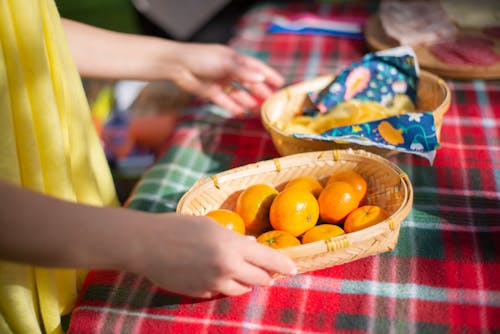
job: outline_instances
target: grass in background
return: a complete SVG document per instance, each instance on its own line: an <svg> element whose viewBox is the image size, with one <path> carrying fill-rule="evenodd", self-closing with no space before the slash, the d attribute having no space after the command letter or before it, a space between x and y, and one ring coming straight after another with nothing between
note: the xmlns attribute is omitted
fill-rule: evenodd
<svg viewBox="0 0 500 334"><path fill-rule="evenodd" d="M55 0L57 6L61 16L65 18L71 19L99 27L115 31L131 33L140 33L140 30L135 10L133 6L129 0L87 0L83 1L65 0Z"/></svg>

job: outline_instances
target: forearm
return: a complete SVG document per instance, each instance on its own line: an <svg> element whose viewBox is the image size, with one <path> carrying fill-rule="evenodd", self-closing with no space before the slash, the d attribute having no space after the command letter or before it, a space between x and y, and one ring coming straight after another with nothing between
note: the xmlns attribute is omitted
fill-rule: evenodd
<svg viewBox="0 0 500 334"><path fill-rule="evenodd" d="M162 80L174 82L177 86L186 92L211 101L237 115L242 115L246 109L258 113L258 101L262 101L271 95L273 91L283 85L284 80L280 74L260 60L241 54L229 47L221 44L193 43L186 43L159 38L114 32L63 19L63 24L70 48L81 76L88 77L113 79ZM234 82L239 82L238 88L231 87Z"/></svg>
<svg viewBox="0 0 500 334"><path fill-rule="evenodd" d="M63 18L62 22L74 60L80 73L84 77L119 79L162 80L170 80L175 71L175 51L177 42L154 37L120 33L102 29Z"/></svg>
<svg viewBox="0 0 500 334"><path fill-rule="evenodd" d="M0 201L2 205L0 209L0 258L4 260L35 264L40 266L59 267L125 269L134 269L133 257L137 252L137 245L131 235L140 238L141 228L141 221L145 222L146 214L135 211L118 208L102 208L71 203L63 201L4 183L0 181Z"/></svg>

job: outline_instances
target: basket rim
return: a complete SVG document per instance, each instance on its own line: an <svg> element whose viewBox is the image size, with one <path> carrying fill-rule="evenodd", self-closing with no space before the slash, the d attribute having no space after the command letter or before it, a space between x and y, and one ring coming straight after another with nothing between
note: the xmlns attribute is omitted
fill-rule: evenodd
<svg viewBox="0 0 500 334"><path fill-rule="evenodd" d="M385 220L379 223L361 230L338 236L325 240L321 240L306 244L285 248L280 250L292 258L297 257L293 255L304 251L304 249L316 249L315 255L326 253L339 248L344 248L357 243L363 240L373 238L374 232L378 230L380 234L389 231L399 230L401 224L408 214L412 207L413 201L413 189L408 175L396 164L379 155L363 150L355 150L349 148L345 149L340 149L299 153L261 161L237 167L206 177L200 178L181 198L178 203L176 212L180 214L187 201L192 197L195 190L203 191L212 187L218 188L222 184L241 177L241 172L247 172L247 175L253 175L268 172L279 171L282 169L302 165L304 164L297 157L311 158L311 160L331 160L336 161L349 160L360 156L384 165L390 170L399 176L400 184L403 188L404 194L404 198L400 206ZM341 241L348 238L346 242ZM334 246L332 250L332 242Z"/></svg>
<svg viewBox="0 0 500 334"><path fill-rule="evenodd" d="M267 172L278 171L284 167L291 167L303 165L296 157L307 157L309 156L315 160L325 160L329 154L332 160L337 161L341 160L347 156L360 156L377 161L379 163L389 166L399 175L406 174L399 166L379 155L360 149L356 150L349 148L345 149L335 149L329 150L298 153L255 162L229 169L206 177L202 177L197 181L191 187L180 199L177 208L181 207L187 197L195 187L205 187L214 184L217 189L219 184L239 178L238 172L253 170L249 175L259 174L263 172Z"/></svg>
<svg viewBox="0 0 500 334"><path fill-rule="evenodd" d="M267 107L270 103L284 95L290 96L289 91L308 84L315 83L319 86L324 80L325 84L323 87L336 77L332 74L327 74L311 79L292 84L277 91L265 100L261 108L260 114L263 125L269 131L284 137L292 139L298 139L291 134L278 128L270 119L267 112ZM443 100L432 112L437 114L441 113L444 114L451 104L451 92L449 87L445 81L440 77L428 71L420 69L419 77L427 77L438 83L439 86L444 95Z"/></svg>

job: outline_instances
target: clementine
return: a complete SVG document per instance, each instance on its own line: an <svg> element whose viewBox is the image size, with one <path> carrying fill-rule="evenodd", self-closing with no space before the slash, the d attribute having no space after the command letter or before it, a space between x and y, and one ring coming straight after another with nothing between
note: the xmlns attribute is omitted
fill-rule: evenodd
<svg viewBox="0 0 500 334"><path fill-rule="evenodd" d="M342 181L334 181L327 185L321 193L318 199L320 215L321 219L325 221L325 222L337 224L342 222L347 215L359 206L359 198L353 186L349 183Z"/></svg>
<svg viewBox="0 0 500 334"><path fill-rule="evenodd" d="M248 187L239 194L236 203L235 210L242 218L245 224L247 234L258 235L266 231L271 229L269 217L269 211L272 203L278 192L273 186L266 184L256 184Z"/></svg>
<svg viewBox="0 0 500 334"><path fill-rule="evenodd" d="M304 244L313 242L321 240L325 240L341 235L345 234L343 229L337 225L329 224L320 224L322 225L317 225L305 232L302 238L302 243Z"/></svg>
<svg viewBox="0 0 500 334"><path fill-rule="evenodd" d="M301 177L294 178L287 182L284 188L285 189L295 188L305 190L310 192L317 198L323 189L323 187L320 182L316 179L310 176L299 176Z"/></svg>
<svg viewBox="0 0 500 334"><path fill-rule="evenodd" d="M264 233L257 237L258 242L268 246L276 249L297 246L301 244L300 240L287 231L276 230L272 230Z"/></svg>
<svg viewBox="0 0 500 334"><path fill-rule="evenodd" d="M373 205L366 205L358 208L348 215L345 221L344 225L344 229L346 233L357 231L376 224L381 222L389 217L389 213L381 207Z"/></svg>
<svg viewBox="0 0 500 334"><path fill-rule="evenodd" d="M240 215L235 212L231 210L225 209L216 209L207 213L205 216L210 217L223 226L238 233L245 235L245 225L243 220Z"/></svg>
<svg viewBox="0 0 500 334"><path fill-rule="evenodd" d="M308 191L292 188L283 190L277 195L272 204L270 210L270 222L272 227L277 230L283 230L289 232L294 236L298 236L314 226L317 222L319 217L319 206L315 197Z"/></svg>
<svg viewBox="0 0 500 334"><path fill-rule="evenodd" d="M360 203L363 203L366 198L367 192L367 183L365 179L358 173L352 170L348 170L344 171L338 172L330 176L331 177L327 180L326 187L330 184L335 181L344 181L350 183L354 188L360 199Z"/></svg>

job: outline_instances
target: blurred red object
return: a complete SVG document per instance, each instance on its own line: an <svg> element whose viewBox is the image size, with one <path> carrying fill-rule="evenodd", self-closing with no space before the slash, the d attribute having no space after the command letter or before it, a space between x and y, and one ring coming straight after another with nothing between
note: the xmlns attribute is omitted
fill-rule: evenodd
<svg viewBox="0 0 500 334"><path fill-rule="evenodd" d="M140 148L153 151L157 153L172 133L177 123L178 113L174 111L160 114L153 114L141 115L131 118L128 131L128 137L131 142Z"/></svg>

